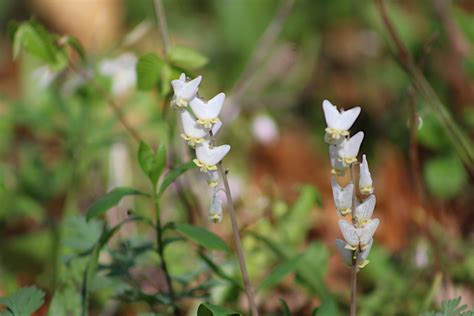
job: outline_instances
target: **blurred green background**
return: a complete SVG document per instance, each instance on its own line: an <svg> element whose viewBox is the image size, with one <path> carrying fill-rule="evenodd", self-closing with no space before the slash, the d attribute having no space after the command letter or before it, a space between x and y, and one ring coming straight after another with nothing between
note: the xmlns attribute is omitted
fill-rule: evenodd
<svg viewBox="0 0 474 316"><path fill-rule="evenodd" d="M253 284L257 285L284 256L305 254L294 272L260 290L256 298L264 315L281 315L278 298L285 298L295 315L307 315L324 301L330 302L329 315L347 310L350 271L341 264L333 241L340 236L330 188L330 170L327 147L323 142L325 124L320 104L325 98L342 107L362 106L362 113L352 130L363 130L366 136L361 151L367 154L377 196L376 217L382 219L368 265L359 276L359 315L415 315L437 306L445 299L461 296L464 304L474 305L474 204L473 167L458 154L459 141L450 137L449 127L440 122L431 101L413 89L411 80L401 67L391 41L373 1L253 0L164 0L171 44L189 47L208 59L204 66L188 72L188 76L203 75L202 94L209 98L223 90L227 95L219 141L233 146L227 160L243 234ZM152 0L34 0L26 1L2 0L0 10L0 296L9 295L20 287L34 283L46 291L46 303L36 315L67 315L72 315L63 306L79 306L78 285L86 261L68 261L68 255L88 249L100 237L101 223L85 223L82 215L90 204L114 186L125 185L146 188L147 183L136 162L136 144L109 109L103 94L68 67L48 78L43 61L24 53L14 60L7 22L35 19L53 33L76 36L83 45L88 59L83 71L90 72L121 109L130 123L150 145L165 143L189 159L176 136L173 114L167 110L169 83L165 80L146 92L132 87L116 93L113 76L100 71L106 61L130 53L137 57L150 52L164 56ZM387 10L402 39L444 107L451 113L450 122L472 141L474 133L474 2L441 0L403 1L386 1ZM158 290L163 278L157 268L157 258L139 250L153 239L146 227L131 224L104 252L99 262L116 264L116 269L127 269L134 283L145 291ZM208 198L195 170L183 175L184 191L170 190L163 208L164 219L207 225ZM145 303L126 302L124 281L113 276L98 275L92 290L91 314L98 315L134 315L148 310ZM171 272L200 284L197 274L209 270L200 256L189 254L192 244L178 243L168 250ZM150 206L136 198L125 201L105 217L110 225L127 217L127 210L151 217ZM212 301L242 310L242 300L236 299L236 287L224 282L210 285ZM277 22L282 28L249 72L244 71L260 45L262 36L281 9L283 13ZM230 226L226 217L223 223L208 228L231 243ZM239 272L235 261L213 254L227 272L237 277ZM190 298L184 304L191 315L199 302ZM179 73L173 68L166 78L175 79Z"/></svg>

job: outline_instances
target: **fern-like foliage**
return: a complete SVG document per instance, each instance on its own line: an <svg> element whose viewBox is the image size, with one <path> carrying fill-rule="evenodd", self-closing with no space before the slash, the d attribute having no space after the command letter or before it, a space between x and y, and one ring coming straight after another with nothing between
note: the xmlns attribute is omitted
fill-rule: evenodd
<svg viewBox="0 0 474 316"><path fill-rule="evenodd" d="M0 312L0 316L29 316L39 309L43 305L44 301L44 297L45 293L41 290L34 286L25 287L12 294L10 297L4 298L0 298L0 305L4 305L6 307L6 311Z"/></svg>
<svg viewBox="0 0 474 316"><path fill-rule="evenodd" d="M461 297L460 297L450 300L444 300L442 303L442 311L436 311L426 312L421 315L422 316L474 316L474 309L472 310L467 310L467 305L465 305L459 306L459 305L461 301Z"/></svg>

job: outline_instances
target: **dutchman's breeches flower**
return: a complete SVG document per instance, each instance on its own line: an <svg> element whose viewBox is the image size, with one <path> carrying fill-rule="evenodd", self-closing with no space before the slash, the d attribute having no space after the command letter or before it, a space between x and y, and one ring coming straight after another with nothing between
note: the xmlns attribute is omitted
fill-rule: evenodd
<svg viewBox="0 0 474 316"><path fill-rule="evenodd" d="M215 223L222 221L222 209L221 202L217 195L219 181L219 177L217 165L230 150L230 146L226 145L214 146L214 137L222 125L218 117L225 100L225 93L220 93L207 102L197 95L202 76L188 81L184 73L179 78L171 82L174 92L174 96L171 103L173 108L179 111L183 132L181 136L187 143L191 147L195 149L196 157L193 161L206 175L208 185L214 189L209 215L209 220Z"/></svg>
<svg viewBox="0 0 474 316"><path fill-rule="evenodd" d="M373 236L379 224L379 219L371 219L376 203L371 176L365 154L360 165L359 181L357 185L353 169L354 165L358 163L358 155L364 136L364 132L359 132L350 138L349 130L360 113L360 106L345 111L339 110L325 99L322 106L327 126L324 139L328 144L333 176L331 180L334 201L338 215L342 217L351 214L351 222L341 219L339 225L344 240L336 240L336 247L347 265L355 265L355 268L360 269L367 265L369 261L367 260L373 241ZM351 173L351 182L344 186L338 184L338 176L343 176L348 169ZM368 196L365 200L359 199L355 191L356 186L358 186L361 194Z"/></svg>

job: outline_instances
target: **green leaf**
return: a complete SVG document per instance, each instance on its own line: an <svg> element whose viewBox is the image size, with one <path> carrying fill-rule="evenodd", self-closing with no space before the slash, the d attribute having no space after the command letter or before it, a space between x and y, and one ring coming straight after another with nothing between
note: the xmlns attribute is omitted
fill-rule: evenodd
<svg viewBox="0 0 474 316"><path fill-rule="evenodd" d="M443 199L450 199L455 197L462 192L467 185L468 177L467 173L464 168L463 164L454 156L448 156L431 159L424 165L424 177L429 190L434 196Z"/></svg>
<svg viewBox="0 0 474 316"><path fill-rule="evenodd" d="M197 316L229 316L227 315L236 316L240 316L241 314L239 313L226 308L214 305L208 303L204 303L199 306L197 313Z"/></svg>
<svg viewBox="0 0 474 316"><path fill-rule="evenodd" d="M29 316L39 309L43 304L45 295L44 291L33 286L22 288L7 298L0 298L0 305L5 305L8 311L8 312L2 314L2 315L15 316Z"/></svg>
<svg viewBox="0 0 474 316"><path fill-rule="evenodd" d="M270 273L261 283L258 290L264 290L269 288L279 283L282 279L295 270L299 262L303 255L299 255L286 261L281 264Z"/></svg>
<svg viewBox="0 0 474 316"><path fill-rule="evenodd" d="M148 177L152 183L154 188L165 166L166 162L166 148L162 144L155 153L151 147L145 143L146 142L141 141L139 146L138 153L138 159L140 166L143 171Z"/></svg>
<svg viewBox="0 0 474 316"><path fill-rule="evenodd" d="M147 194L132 188L124 187L117 187L95 202L87 209L86 214L86 220L88 221L92 218L98 217L105 213L109 209L118 204L121 199L126 196L135 195L139 195L148 196Z"/></svg>
<svg viewBox="0 0 474 316"><path fill-rule="evenodd" d="M161 196L170 184L176 180L179 176L188 170L196 167L196 166L193 161L189 161L191 162L186 163L175 168L168 172L168 173L163 180L160 186L158 196Z"/></svg>
<svg viewBox="0 0 474 316"><path fill-rule="evenodd" d="M137 82L137 86L139 90L149 90L156 86L159 80L162 69L164 65L163 60L157 55L153 53L147 53L149 54L142 55L139 59L136 66ZM166 84L169 85L169 82Z"/></svg>
<svg viewBox="0 0 474 316"><path fill-rule="evenodd" d="M203 66L208 63L208 58L190 48L181 46L173 46L169 51L167 55L167 59L173 64L186 70L194 70L199 68Z"/></svg>
<svg viewBox="0 0 474 316"><path fill-rule="evenodd" d="M318 316L335 316L339 315L339 312L336 304L334 300L330 299L326 299L322 304L321 306L316 309L313 313L313 315Z"/></svg>
<svg viewBox="0 0 474 316"><path fill-rule="evenodd" d="M55 70L60 70L66 66L67 62L67 56L64 50L55 45L52 35L45 30L42 26L34 21L30 21L20 24L16 29L13 41L13 55L16 59L23 49L45 62Z"/></svg>
<svg viewBox="0 0 474 316"><path fill-rule="evenodd" d="M218 236L204 228L187 224L176 224L175 229L180 233L194 242L208 249L214 250L229 251L227 244Z"/></svg>
<svg viewBox="0 0 474 316"><path fill-rule="evenodd" d="M281 307L282 307L283 312L283 316L291 316L291 312L285 300L283 299L279 299Z"/></svg>

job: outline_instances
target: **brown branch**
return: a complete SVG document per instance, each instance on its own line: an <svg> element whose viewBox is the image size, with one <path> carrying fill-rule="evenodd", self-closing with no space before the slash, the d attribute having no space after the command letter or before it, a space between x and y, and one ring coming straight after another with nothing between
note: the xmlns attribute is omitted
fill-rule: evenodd
<svg viewBox="0 0 474 316"><path fill-rule="evenodd" d="M237 103L240 98L244 95L246 91L250 86L250 82L253 76L256 72L259 66L267 55L273 44L279 35L286 19L290 12L294 3L294 0L282 0L278 9L275 15L259 40L257 46L253 52L249 61L231 91L232 91L233 100Z"/></svg>

